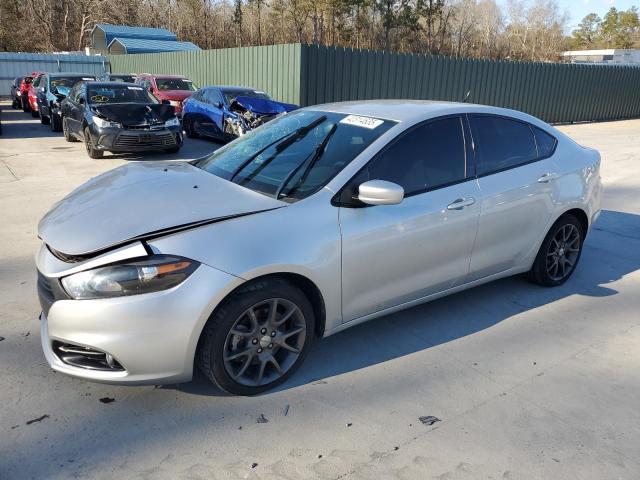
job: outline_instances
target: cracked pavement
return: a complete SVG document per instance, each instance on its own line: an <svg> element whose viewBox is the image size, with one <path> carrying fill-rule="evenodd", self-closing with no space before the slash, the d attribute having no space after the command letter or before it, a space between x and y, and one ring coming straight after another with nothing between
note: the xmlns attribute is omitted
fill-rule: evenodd
<svg viewBox="0 0 640 480"><path fill-rule="evenodd" d="M580 264L572 279L560 288L544 289L517 278L505 279L355 327L317 343L303 366L284 386L254 398L229 397L217 391L199 374L192 383L159 387L119 387L85 382L50 371L41 353L33 260L38 244L36 225L49 206L87 179L134 158L108 155L102 160L89 160L81 143L68 143L23 112L13 111L2 102L4 135L0 137L0 328L0 478L239 479L243 478L286 479L474 479L483 478L526 479L636 479L640 477L640 314L640 144L640 120L559 127L580 143L600 149L603 158L604 212L586 242ZM219 146L212 142L189 139L180 154L134 157L143 161L197 157ZM440 420L428 426L418 418L433 415Z"/></svg>

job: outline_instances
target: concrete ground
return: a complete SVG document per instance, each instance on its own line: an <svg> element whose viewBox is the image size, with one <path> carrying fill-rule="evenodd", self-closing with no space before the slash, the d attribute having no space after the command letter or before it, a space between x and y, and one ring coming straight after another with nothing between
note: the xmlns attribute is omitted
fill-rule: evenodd
<svg viewBox="0 0 640 480"><path fill-rule="evenodd" d="M586 243L583 256L574 277L561 288L544 289L518 278L506 279L359 326L317 343L305 364L289 382L277 390L249 399L221 395L200 376L188 384L159 387L114 387L73 379L50 370L41 354L33 257L39 245L35 225L51 204L94 175L133 159L123 156L89 160L80 144L70 144L23 113L9 110L5 102L2 115L5 134L0 139L0 286L0 392L0 479L46 478L209 479L235 478L338 479L390 478L409 479L590 479L640 479L640 194L640 120L560 127L579 142L601 150L606 191L602 216ZM177 158L194 158L216 148L215 143L189 140ZM145 155L140 159L151 162L167 156Z"/></svg>

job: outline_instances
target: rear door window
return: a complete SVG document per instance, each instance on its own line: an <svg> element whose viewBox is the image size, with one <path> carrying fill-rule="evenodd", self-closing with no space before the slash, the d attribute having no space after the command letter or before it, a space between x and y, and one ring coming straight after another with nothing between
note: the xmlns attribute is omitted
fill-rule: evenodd
<svg viewBox="0 0 640 480"><path fill-rule="evenodd" d="M532 128L527 123L491 115L469 115L470 123L475 146L477 170L478 175L484 175L519 166L535 160L539 158Z"/></svg>

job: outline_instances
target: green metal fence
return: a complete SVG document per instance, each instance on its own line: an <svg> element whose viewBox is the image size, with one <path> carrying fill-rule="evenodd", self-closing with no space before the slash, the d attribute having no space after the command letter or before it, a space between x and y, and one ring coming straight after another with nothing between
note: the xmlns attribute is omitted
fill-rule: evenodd
<svg viewBox="0 0 640 480"><path fill-rule="evenodd" d="M265 90L278 100L305 105L336 101L382 98L404 98L461 101L500 106L524 111L552 123L607 120L640 117L640 67L605 65L579 65L464 59L425 55L402 54L310 45L291 44L285 45L191 52L110 56L112 72L127 72L173 73L187 75L198 84L241 84Z"/></svg>
<svg viewBox="0 0 640 480"><path fill-rule="evenodd" d="M187 76L199 86L210 85L236 85L249 86L265 91L278 100L291 103L299 103L301 44L295 44L185 52L126 55L109 55L112 73L141 73L178 74Z"/></svg>

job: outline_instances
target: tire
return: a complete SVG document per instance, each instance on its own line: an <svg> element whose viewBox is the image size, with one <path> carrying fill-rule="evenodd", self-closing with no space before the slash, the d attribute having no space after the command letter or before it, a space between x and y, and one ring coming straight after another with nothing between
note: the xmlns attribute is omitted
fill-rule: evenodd
<svg viewBox="0 0 640 480"><path fill-rule="evenodd" d="M579 220L572 214L565 214L556 221L549 231L542 244L531 269L527 274L528 279L540 285L550 287L562 285L571 277L580 259L585 234L583 226Z"/></svg>
<svg viewBox="0 0 640 480"><path fill-rule="evenodd" d="M61 121L62 125L62 129L64 137L67 142L77 142L78 140L69 132L67 123L67 119L63 116Z"/></svg>
<svg viewBox="0 0 640 480"><path fill-rule="evenodd" d="M215 384L228 393L245 396L258 394L276 386L287 380L303 362L313 342L315 329L315 320L312 306L302 291L285 280L269 280L254 282L242 287L221 303L209 319L201 335L196 358L197 367ZM276 316L270 317L275 300ZM254 322L248 311L254 311ZM275 317L275 323L269 321ZM303 328L303 332L294 333ZM278 324L284 318L284 323Z"/></svg>
<svg viewBox="0 0 640 480"><path fill-rule="evenodd" d="M28 112L30 111L30 107L28 101L25 97L21 97L21 104L23 112L27 113Z"/></svg>
<svg viewBox="0 0 640 480"><path fill-rule="evenodd" d="M44 125L49 125L50 121L50 118L42 115L39 108L38 113L38 114L41 124Z"/></svg>
<svg viewBox="0 0 640 480"><path fill-rule="evenodd" d="M189 138L198 138L199 136L197 132L195 130L193 124L193 120L191 120L191 116L183 119L183 123L185 135Z"/></svg>
<svg viewBox="0 0 640 480"><path fill-rule="evenodd" d="M52 132L58 132L62 131L62 124L60 115L57 115L53 113L50 116L50 127Z"/></svg>
<svg viewBox="0 0 640 480"><path fill-rule="evenodd" d="M103 157L104 153L102 150L98 150L94 147L89 130L88 128L84 128L84 138L85 146L88 156L93 159L99 159Z"/></svg>
<svg viewBox="0 0 640 480"><path fill-rule="evenodd" d="M31 116L34 118L38 118L39 116L39 112L36 110L32 110L30 107Z"/></svg>

